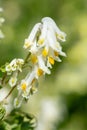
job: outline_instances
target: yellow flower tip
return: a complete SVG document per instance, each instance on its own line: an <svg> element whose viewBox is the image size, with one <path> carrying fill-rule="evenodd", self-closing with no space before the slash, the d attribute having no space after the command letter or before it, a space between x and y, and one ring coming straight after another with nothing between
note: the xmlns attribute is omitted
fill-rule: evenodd
<svg viewBox="0 0 87 130"><path fill-rule="evenodd" d="M26 83L24 83L21 85L21 89L24 91L25 91L27 86Z"/></svg>
<svg viewBox="0 0 87 130"><path fill-rule="evenodd" d="M43 44L44 40L43 38L38 40L38 44Z"/></svg>
<svg viewBox="0 0 87 130"><path fill-rule="evenodd" d="M12 81L12 85L15 81L15 80L13 77L11 81Z"/></svg>
<svg viewBox="0 0 87 130"><path fill-rule="evenodd" d="M54 55L57 56L59 55L58 52L54 51Z"/></svg>
<svg viewBox="0 0 87 130"><path fill-rule="evenodd" d="M29 42L25 42L24 47L25 49L29 47L30 45L30 43Z"/></svg>
<svg viewBox="0 0 87 130"><path fill-rule="evenodd" d="M43 75L43 70L39 68L37 72L38 77L39 76Z"/></svg>
<svg viewBox="0 0 87 130"><path fill-rule="evenodd" d="M52 57L48 57L48 60L50 64L54 65L55 62L53 58Z"/></svg>
<svg viewBox="0 0 87 130"><path fill-rule="evenodd" d="M32 63L35 64L37 61L38 60L36 55L32 55L31 58Z"/></svg>
<svg viewBox="0 0 87 130"><path fill-rule="evenodd" d="M45 58L48 54L48 52L46 48L44 48L43 52L42 50L42 54Z"/></svg>
<svg viewBox="0 0 87 130"><path fill-rule="evenodd" d="M65 39L63 35L58 36L63 40Z"/></svg>
<svg viewBox="0 0 87 130"><path fill-rule="evenodd" d="M56 37L58 38L58 37L63 40L65 39L64 35L56 33Z"/></svg>

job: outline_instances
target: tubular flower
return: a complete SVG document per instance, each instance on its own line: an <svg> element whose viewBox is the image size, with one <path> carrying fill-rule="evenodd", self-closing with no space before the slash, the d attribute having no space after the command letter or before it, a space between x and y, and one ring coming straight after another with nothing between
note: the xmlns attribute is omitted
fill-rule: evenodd
<svg viewBox="0 0 87 130"><path fill-rule="evenodd" d="M51 72L50 68L52 68L55 63L55 61L61 62L61 59L59 58L60 54L62 56L66 56L66 55L62 50L62 48L60 44L60 41L64 42L66 38L66 34L60 30L56 24L51 18L47 17L46 17L41 20L41 23L37 23L33 28L29 36L25 40L24 46L23 46L25 50L26 50L30 53L29 57L32 64L32 68L31 73L29 72L25 78L19 83L17 88L18 88L19 93L17 98L16 99L16 101L18 101L17 99L19 99L20 97L28 99L30 95L37 91L36 87L36 84L34 83L38 82L39 78L44 75L47 74L51 74ZM9 64L6 69L8 71L13 71L18 68L16 61L15 60Z"/></svg>

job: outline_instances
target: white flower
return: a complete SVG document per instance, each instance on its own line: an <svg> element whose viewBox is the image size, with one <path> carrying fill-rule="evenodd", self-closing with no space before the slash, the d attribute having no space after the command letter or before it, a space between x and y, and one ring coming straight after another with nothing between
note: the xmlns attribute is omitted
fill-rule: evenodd
<svg viewBox="0 0 87 130"><path fill-rule="evenodd" d="M47 23L45 21L41 27L41 34L39 38L38 42L40 45L43 44L46 38L47 32L48 26L47 28Z"/></svg>
<svg viewBox="0 0 87 130"><path fill-rule="evenodd" d="M56 24L51 18L47 17L46 17L42 19L41 23L37 23L33 28L30 34L26 40L25 38L24 49L26 49L30 52L30 56L29 58L32 68L31 73L28 73L27 75L21 82L18 86L19 95L21 95L23 99L24 98L29 99L30 95L37 91L36 86L34 88L35 82L38 82L39 78L44 75L47 74L51 74L51 69L55 63L55 61L61 62L61 59L59 58L60 54L62 56L66 56L66 54L62 51L62 47L60 43L60 41L64 42L65 40L66 34L59 29ZM16 69L19 70L18 67L17 60L16 63ZM15 66L15 62L12 62L13 65L9 64L12 66Z"/></svg>
<svg viewBox="0 0 87 130"><path fill-rule="evenodd" d="M64 42L65 40L66 34L60 30L56 24L51 18L47 17L46 17L42 19L43 24L45 21L48 22L48 23L51 28L52 26L56 34L58 39Z"/></svg>
<svg viewBox="0 0 87 130"><path fill-rule="evenodd" d="M24 78L18 86L18 89L21 93L23 97L29 98L30 90L32 86L33 82L35 78L35 71L32 71L32 72L28 74L25 78L25 80Z"/></svg>
<svg viewBox="0 0 87 130"><path fill-rule="evenodd" d="M15 98L14 101L14 106L15 108L19 108L21 106L23 99L23 98L20 94L20 96L17 97L19 98Z"/></svg>
<svg viewBox="0 0 87 130"><path fill-rule="evenodd" d="M11 77L9 81L9 85L12 87L16 85L17 79L16 77Z"/></svg>
<svg viewBox="0 0 87 130"><path fill-rule="evenodd" d="M10 75L12 73L12 69L10 64L7 64L5 68L8 75Z"/></svg>
<svg viewBox="0 0 87 130"><path fill-rule="evenodd" d="M11 74L12 72L17 71L17 70L21 72L22 70L22 65L24 64L24 60L22 59L13 59L7 66L6 64L6 68L7 74Z"/></svg>
<svg viewBox="0 0 87 130"><path fill-rule="evenodd" d="M32 43L34 44L30 47L29 52L32 52L30 53L34 54L38 53L38 49L36 40Z"/></svg>
<svg viewBox="0 0 87 130"><path fill-rule="evenodd" d="M10 64L12 71L16 71L17 66L16 61L16 59L13 59Z"/></svg>
<svg viewBox="0 0 87 130"><path fill-rule="evenodd" d="M16 72L15 71L9 81L9 85L12 87L14 87L16 85L17 81L17 77L18 73Z"/></svg>
<svg viewBox="0 0 87 130"><path fill-rule="evenodd" d="M24 47L26 49L30 47L32 45L33 45L34 42L39 31L41 24L42 23L37 23L33 28L30 34L26 40L25 38L25 42Z"/></svg>
<svg viewBox="0 0 87 130"><path fill-rule="evenodd" d="M21 73L22 71L22 65L24 64L24 60L22 59L16 59L17 71L18 69Z"/></svg>

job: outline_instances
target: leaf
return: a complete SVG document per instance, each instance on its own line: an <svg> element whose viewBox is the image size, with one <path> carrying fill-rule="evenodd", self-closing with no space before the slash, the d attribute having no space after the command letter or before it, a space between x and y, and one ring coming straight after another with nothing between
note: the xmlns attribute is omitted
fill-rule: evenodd
<svg viewBox="0 0 87 130"><path fill-rule="evenodd" d="M3 105L1 103L0 106L0 121L3 119L6 113L6 111Z"/></svg>
<svg viewBox="0 0 87 130"><path fill-rule="evenodd" d="M1 72L4 72L2 73L6 72L5 68L1 68L3 67L0 68Z"/></svg>
<svg viewBox="0 0 87 130"><path fill-rule="evenodd" d="M9 63L5 63L7 64L1 66L0 69L1 72L5 73L6 71L5 67L6 69L6 65L10 64Z"/></svg>
<svg viewBox="0 0 87 130"><path fill-rule="evenodd" d="M9 114L11 115L8 115L4 121L1 122L3 122L1 126L0 124L0 130L34 130L36 126L37 121L36 120L36 119L33 115L29 114L26 113L18 110L14 110ZM6 126L7 125L9 129L6 129L5 125ZM1 129L2 128L4 129Z"/></svg>
<svg viewBox="0 0 87 130"><path fill-rule="evenodd" d="M2 121L0 125L0 130L12 130L11 127L7 122L3 121Z"/></svg>

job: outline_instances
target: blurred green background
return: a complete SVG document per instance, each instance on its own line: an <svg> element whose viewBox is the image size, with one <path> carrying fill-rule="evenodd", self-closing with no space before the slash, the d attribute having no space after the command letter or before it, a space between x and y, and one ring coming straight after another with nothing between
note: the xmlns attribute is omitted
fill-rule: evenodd
<svg viewBox="0 0 87 130"><path fill-rule="evenodd" d="M52 71L51 75L47 76L42 80L40 82L39 89L38 93L31 97L28 104L24 104L22 107L23 111L24 110L30 113L30 112L36 115L40 120L44 117L41 118L40 112L42 108L41 106L47 107L41 104L46 101L50 102L48 101L56 102L56 110L60 113L59 108L61 104L61 109L63 109L60 115L54 122L54 127L47 126L44 130L87 130L87 0L0 0L0 6L2 6L4 10L3 15L5 19L5 22L2 28L3 32L4 32L5 38L2 40L0 40L0 65L2 65L6 63L4 62L10 61L15 57L19 58L23 58L26 56L26 52L23 49L24 39L28 36L30 31L34 25L38 22L40 22L41 18L48 16L54 19L57 24L62 31L66 32L67 36L66 42L61 44L63 47L63 51L65 51L67 55L67 57L66 58L62 58L62 63L56 63L53 68ZM49 107L45 109L49 109L49 111L50 111ZM25 106L26 106L26 110L25 110ZM43 128L39 129L43 130ZM62 115L62 120L61 118Z"/></svg>

